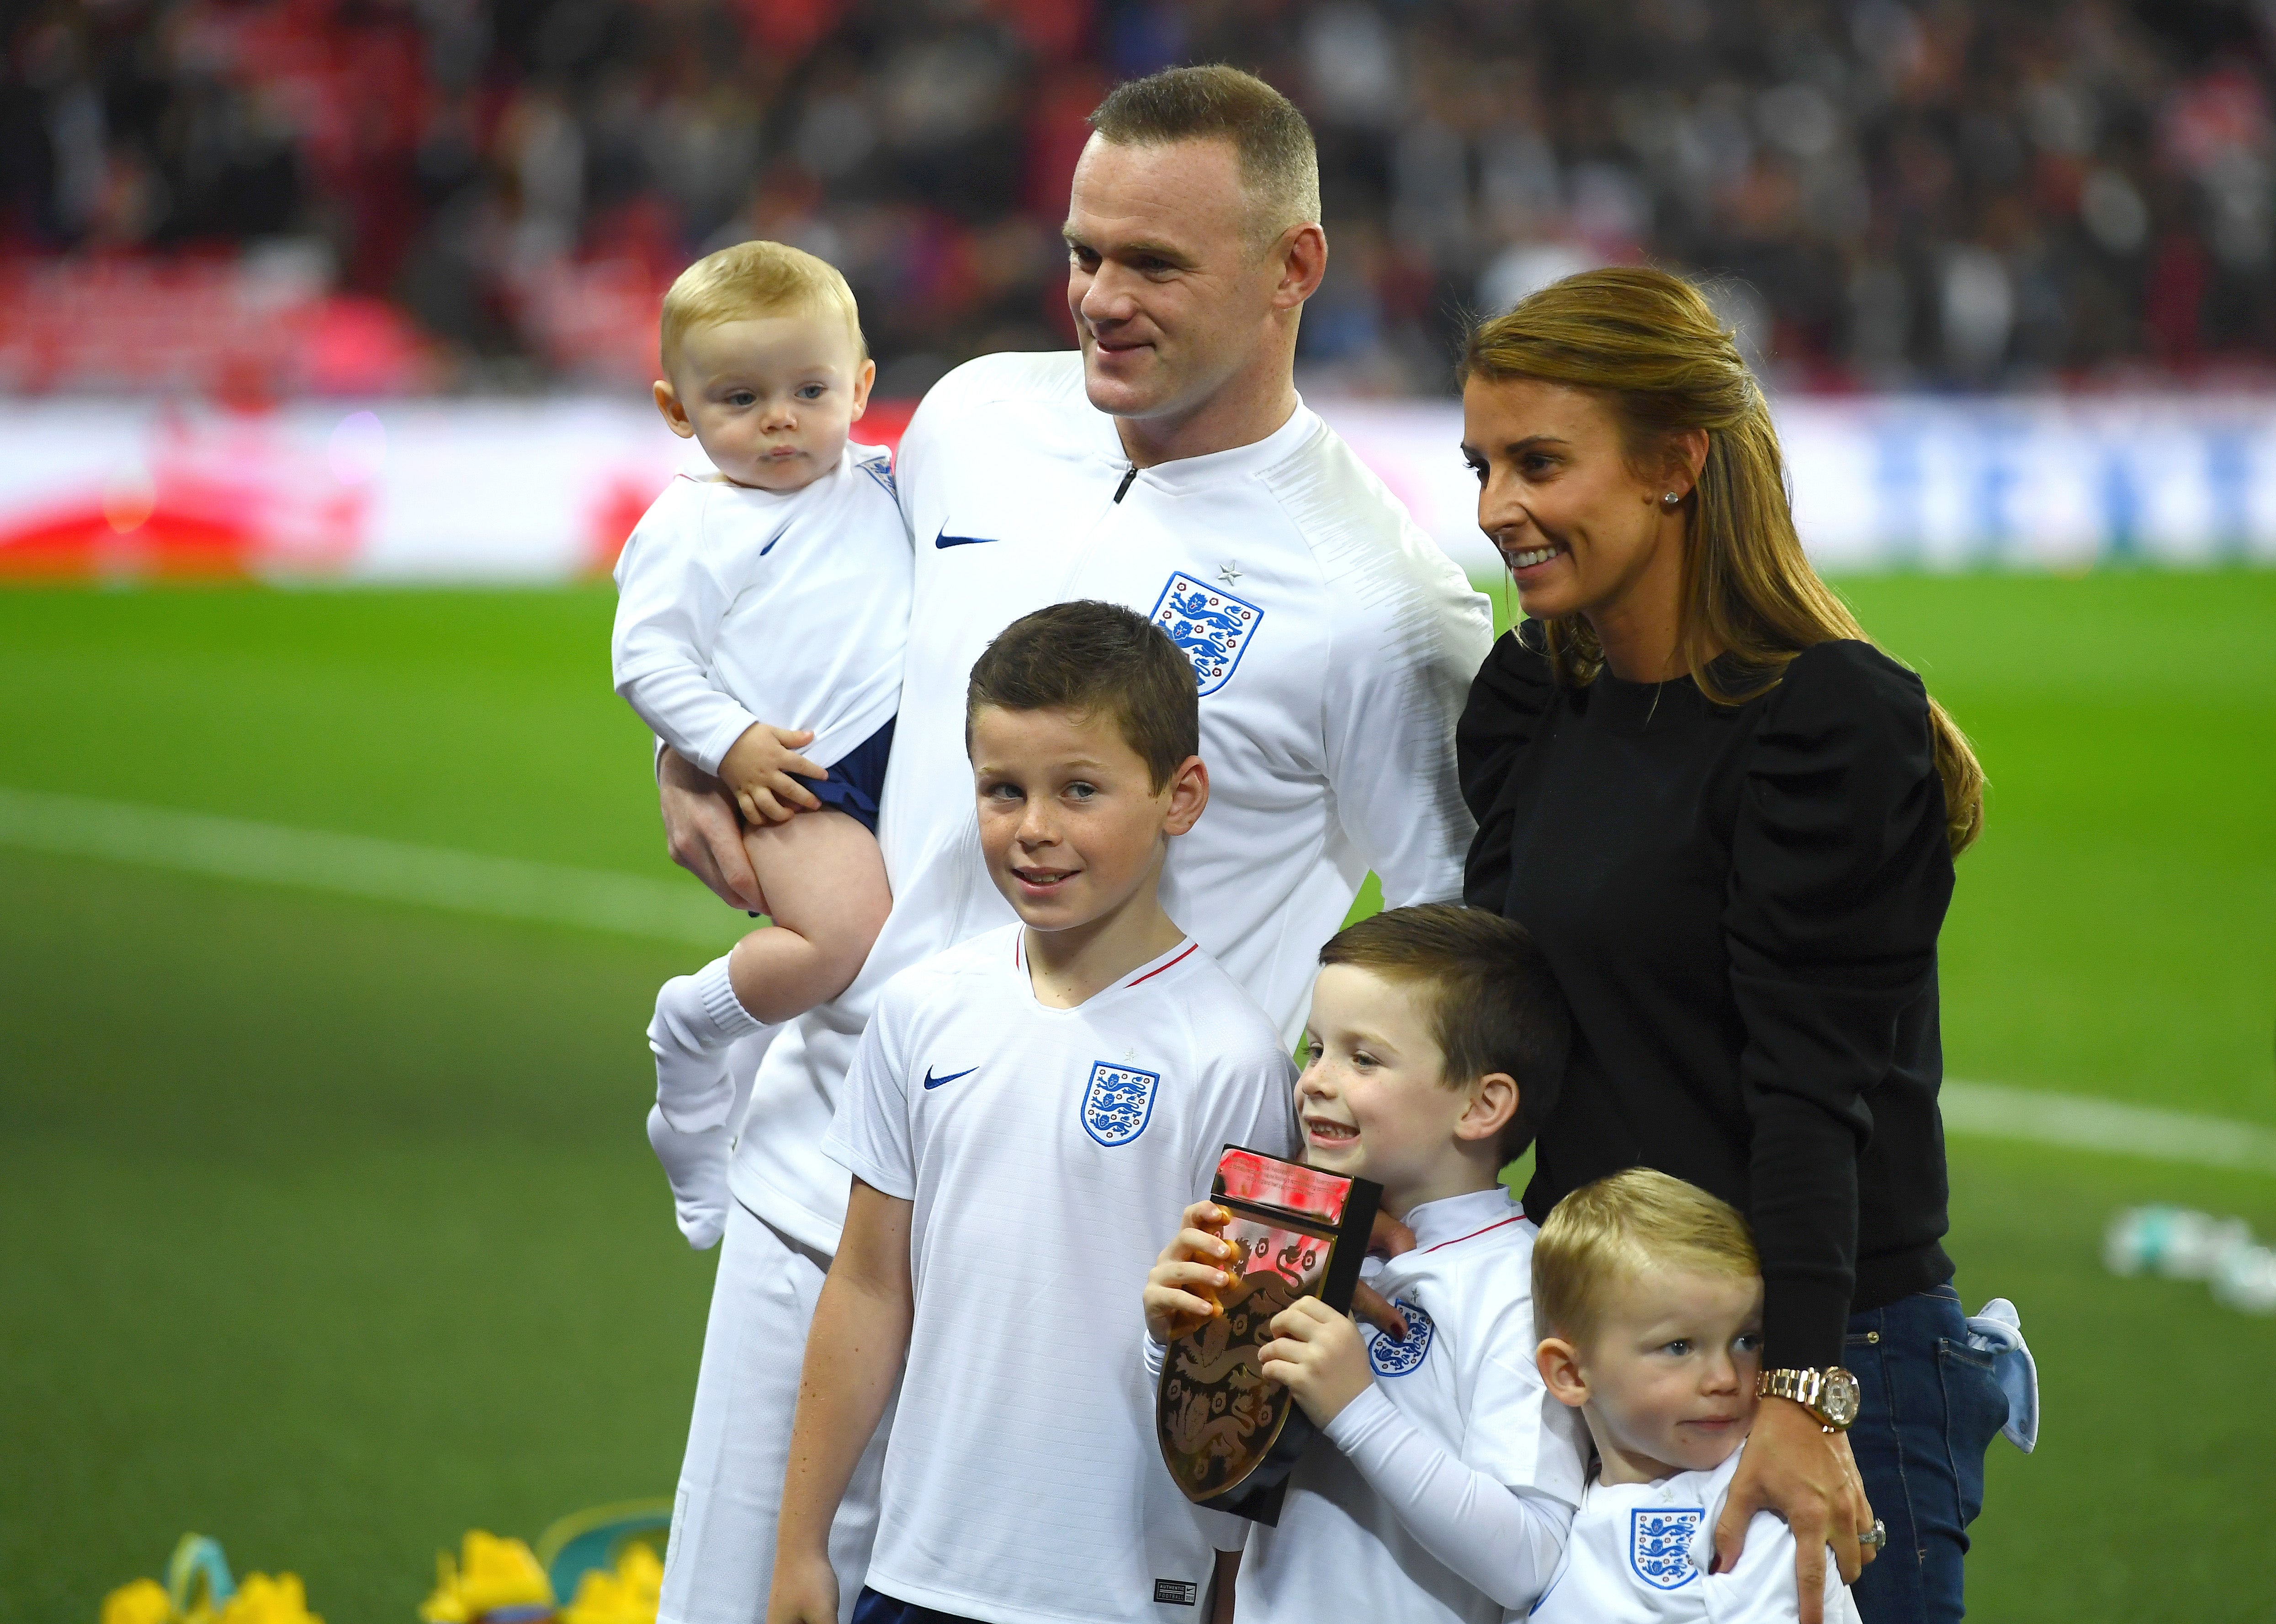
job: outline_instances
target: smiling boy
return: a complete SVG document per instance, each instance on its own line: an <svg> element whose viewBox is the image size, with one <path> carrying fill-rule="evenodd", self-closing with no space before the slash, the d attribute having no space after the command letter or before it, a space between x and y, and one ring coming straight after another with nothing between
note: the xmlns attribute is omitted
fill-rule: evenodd
<svg viewBox="0 0 2276 1624"><path fill-rule="evenodd" d="M1124 1341L1096 1333L1102 1318L1119 1320L1159 1234L1208 1180L1225 1143L1292 1152L1288 1060L1265 1016L1164 910L1157 891L1169 844L1192 829L1209 800L1192 666L1157 627L1120 606L1077 601L1036 612L1007 627L972 668L966 710L982 861L1020 919L899 974L883 991L825 1145L854 1177L845 1230L816 1309L791 1443L769 1611L773 1624L835 1624L842 1610L829 1548L832 1516L900 1376L902 1390L884 1456L876 1547L854 1616L866 1624L964 1618L1020 1624L1065 1620L1193 1620L1208 1596L1216 1561L1204 1522L1162 1472L1152 1439L1150 1393Z"/></svg>
<svg viewBox="0 0 2276 1624"><path fill-rule="evenodd" d="M1403 1337L1366 1331L1309 1297L1278 1315L1261 1362L1321 1429L1292 1472L1278 1525L1252 1527L1239 1568L1236 1609L1244 1624L1309 1624L1341 1618L1500 1624L1506 1609L1529 1606L1555 1569L1582 1480L1586 1449L1571 1414L1548 1396L1529 1356L1535 1340L1527 1270L1533 1228L1497 1179L1555 1101L1569 1037L1567 1012L1544 960L1522 926L1486 912L1439 903L1391 910L1347 927L1322 948L1295 1098L1309 1165L1380 1182L1383 1208L1414 1229L1416 1247L1362 1275L1406 1317ZM1200 1203L1149 1276L1144 1299L1149 1332L1158 1344L1214 1315L1224 1210Z"/></svg>
<svg viewBox="0 0 2276 1624"><path fill-rule="evenodd" d="M1647 1624L1692 1620L1723 1624L1795 1624L1794 1534L1771 1511L1756 1513L1734 1569L1712 1573L1712 1537L1757 1407L1764 1289L1757 1253L1743 1218L1730 1205L1690 1184L1650 1168L1633 1167L1568 1193L1550 1213L1533 1251L1534 1299L1544 1335L1536 1356L1548 1391L1585 1416L1598 1462L1575 1518L1564 1563L1531 1616L1531 1624ZM1826 1624L1854 1624L1858 1616L1848 1590L1829 1561L1823 1602Z"/></svg>

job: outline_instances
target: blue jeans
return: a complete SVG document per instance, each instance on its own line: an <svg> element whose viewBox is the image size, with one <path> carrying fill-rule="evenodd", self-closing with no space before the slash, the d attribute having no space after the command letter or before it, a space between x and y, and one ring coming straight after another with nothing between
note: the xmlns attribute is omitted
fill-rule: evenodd
<svg viewBox="0 0 2276 1624"><path fill-rule="evenodd" d="M1862 1384L1861 1410L1848 1437L1874 1514L1887 1524L1887 1544L1852 1590L1864 1624L1950 1624L1964 1616L1962 1560L1969 1548L1968 1528L1982 1507L1984 1452L2007 1418L2008 1402L1994 1378L1992 1356L1969 1347L1958 1294L1949 1284L1850 1318L1843 1362Z"/></svg>

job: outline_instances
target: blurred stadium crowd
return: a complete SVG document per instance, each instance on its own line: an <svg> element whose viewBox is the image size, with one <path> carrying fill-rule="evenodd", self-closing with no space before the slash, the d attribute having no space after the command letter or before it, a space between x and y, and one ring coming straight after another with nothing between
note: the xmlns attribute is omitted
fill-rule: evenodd
<svg viewBox="0 0 2276 1624"><path fill-rule="evenodd" d="M1254 68L1299 100L1320 134L1332 270L1302 328L1307 387L1383 394L1444 392L1458 322L1582 264L1643 256L1705 274L1779 381L1792 387L1966 389L2267 381L2276 370L2276 0L5 0L7 75L0 94L0 392L78 389L365 391L635 385L651 375L655 296L693 254L754 234L793 240L842 265L859 294L887 395L911 396L966 355L1068 341L1057 230L1087 113L1114 79L1179 61L1223 59Z"/></svg>

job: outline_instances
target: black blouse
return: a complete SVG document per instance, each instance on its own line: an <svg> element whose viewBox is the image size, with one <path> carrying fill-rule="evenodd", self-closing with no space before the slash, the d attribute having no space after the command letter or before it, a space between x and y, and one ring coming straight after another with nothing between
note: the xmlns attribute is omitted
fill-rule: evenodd
<svg viewBox="0 0 2276 1624"><path fill-rule="evenodd" d="M1514 632L1498 639L1474 684L1457 735L1463 792L1480 827L1468 861L1465 900L1526 924L1553 966L1575 1016L1574 1045L1562 1096L1541 1131L1525 1208L1537 1220L1570 1190L1625 1167L1643 1164L1696 1182L1740 1207L1752 1221L1766 1280L1765 1369L1838 1363L1847 1317L1948 1280L1946 1163L1937 1098L1941 1075L1936 942L1954 885L1942 785L1933 764L1925 691L1918 678L1864 642L1827 641L1795 657L1775 688L1734 708L1711 705L1688 678L1635 684L1603 673L1585 688L1559 688L1543 653Z"/></svg>

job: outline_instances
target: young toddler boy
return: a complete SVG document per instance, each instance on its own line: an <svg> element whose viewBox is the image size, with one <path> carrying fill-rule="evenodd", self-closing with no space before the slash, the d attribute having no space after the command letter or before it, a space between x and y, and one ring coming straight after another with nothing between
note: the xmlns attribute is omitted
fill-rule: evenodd
<svg viewBox="0 0 2276 1624"><path fill-rule="evenodd" d="M1544 957L1522 926L1484 911L1438 903L1387 911L1346 928L1321 949L1295 1099L1309 1165L1380 1182L1384 1209L1413 1229L1415 1248L1385 1263L1369 1258L1362 1275L1405 1316L1403 1337L1366 1329L1307 1297L1276 1317L1261 1363L1321 1428L1291 1473L1277 1526L1250 1525L1238 1571L1236 1613L1244 1624L1316 1624L1331 1618L1500 1623L1506 1609L1529 1606L1556 1567L1583 1480L1586 1441L1570 1412L1548 1396L1530 1356L1536 1341L1528 1271L1534 1229L1497 1177L1555 1102L1569 1043L1569 1016ZM1159 1257L1144 1291L1150 1368L1158 1374L1165 1342L1213 1317L1226 1213L1206 1201L1187 1209L1187 1227Z"/></svg>
<svg viewBox="0 0 2276 1624"><path fill-rule="evenodd" d="M967 730L982 862L1020 918L899 974L883 988L824 1146L854 1176L845 1229L813 1318L785 1477L768 1619L778 1624L837 1624L841 1605L826 1545L833 1512L899 1378L900 1393L885 1452L875 1551L854 1617L869 1624L952 1617L1005 1621L1194 1620L1214 1570L1212 1540L1158 1463L1149 1388L1125 1340L1098 1332L1128 1312L1127 1289L1229 1142L1291 1153L1290 1062L1269 1019L1165 911L1157 893L1169 842L1194 827L1209 797L1192 664L1147 617L1116 605L1075 601L1018 619L988 646L969 676Z"/></svg>
<svg viewBox="0 0 2276 1624"><path fill-rule="evenodd" d="M841 993L859 971L891 901L876 833L909 619L912 561L884 449L848 444L874 379L850 289L832 266L785 245L753 240L708 255L681 274L664 299L656 404L673 434L696 440L711 466L676 477L633 531L615 571L620 595L611 645L614 685L660 738L726 784L746 820L745 845L772 922L697 972L664 986L648 1035L658 1073L649 1136L671 1181L681 1229L699 1250L717 1241L725 1212L728 1141L736 1108L725 1053L733 1042Z"/></svg>
<svg viewBox="0 0 2276 1624"><path fill-rule="evenodd" d="M1671 1175L1636 1167L1583 1186L1560 1201L1543 1225L1532 1258L1534 1304L1545 1333L1537 1357L1548 1391L1584 1415L1599 1462L1574 1520L1564 1562L1529 1624L1650 1624L1711 1620L1717 1624L1793 1624L1798 1617L1794 1534L1772 1512L1756 1513L1734 1569L1713 1574L1712 1537L1756 1407L1764 1290L1757 1255L1744 1219L1724 1201ZM1855 1624L1859 1614L1829 1559L1824 1601L1825 1624Z"/></svg>

